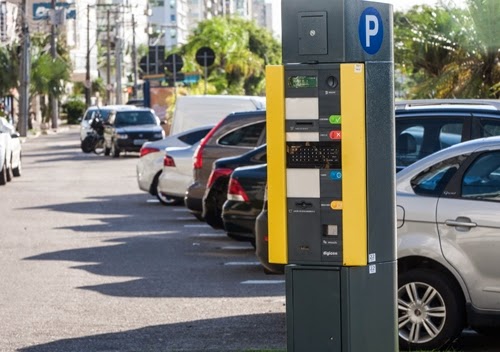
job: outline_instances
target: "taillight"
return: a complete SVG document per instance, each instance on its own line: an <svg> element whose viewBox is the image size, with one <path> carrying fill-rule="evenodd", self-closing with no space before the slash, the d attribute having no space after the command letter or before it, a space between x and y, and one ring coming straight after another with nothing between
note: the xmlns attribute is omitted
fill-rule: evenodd
<svg viewBox="0 0 500 352"><path fill-rule="evenodd" d="M229 200L246 202L250 201L248 196L239 182L235 179L231 178L229 183L227 199Z"/></svg>
<svg viewBox="0 0 500 352"><path fill-rule="evenodd" d="M140 157L142 157L146 155L152 153L161 151L157 148L147 147L142 147L140 150Z"/></svg>
<svg viewBox="0 0 500 352"><path fill-rule="evenodd" d="M222 120L217 123L217 125L212 128L208 133L201 141L196 150L193 156L193 168L196 169L201 169L203 164L203 158L202 153L203 155L203 150L208 142L214 134L217 129L219 128L223 121L224 120Z"/></svg>
<svg viewBox="0 0 500 352"><path fill-rule="evenodd" d="M207 184L207 188L209 188L214 184L216 180L222 176L227 176L231 174L233 170L232 169L224 168L216 168L218 169L213 169L209 177Z"/></svg>
<svg viewBox="0 0 500 352"><path fill-rule="evenodd" d="M163 162L164 167L174 167L176 166L174 160L171 156L167 155L165 155Z"/></svg>

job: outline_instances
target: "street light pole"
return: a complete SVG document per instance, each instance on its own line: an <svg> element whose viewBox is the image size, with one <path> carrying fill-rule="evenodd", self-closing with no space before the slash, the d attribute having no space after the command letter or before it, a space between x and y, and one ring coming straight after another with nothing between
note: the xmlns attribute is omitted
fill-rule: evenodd
<svg viewBox="0 0 500 352"><path fill-rule="evenodd" d="M110 11L108 8L107 13L107 51L106 58L107 62L106 71L107 80L106 93L106 102L108 105L111 104L111 52L110 54L111 48L110 27Z"/></svg>
<svg viewBox="0 0 500 352"><path fill-rule="evenodd" d="M56 38L57 34L56 29L56 0L51 0L52 17L51 20L51 36L50 40L51 54L52 59L55 60L57 56L56 43ZM56 130L58 126L58 102L56 96L52 90L50 93L50 99L52 111L51 122L51 127Z"/></svg>
<svg viewBox="0 0 500 352"><path fill-rule="evenodd" d="M22 7L21 11L22 21L22 43L21 66L21 78L20 101L19 131L21 136L26 137L28 129L29 101L30 70L30 45L29 30L27 18L27 0L22 0Z"/></svg>
<svg viewBox="0 0 500 352"><path fill-rule="evenodd" d="M134 82L133 91L133 96L136 100L137 98L137 88L138 84L137 79L138 75L137 64L137 58L136 37L136 31L135 33L136 26L135 17L133 13L132 15L132 28L133 32L132 41L132 48L133 78Z"/></svg>
<svg viewBox="0 0 500 352"><path fill-rule="evenodd" d="M91 105L91 89L90 68L90 4L88 4L87 7L87 45L86 66L86 77L85 81L86 93L86 105L89 106Z"/></svg>

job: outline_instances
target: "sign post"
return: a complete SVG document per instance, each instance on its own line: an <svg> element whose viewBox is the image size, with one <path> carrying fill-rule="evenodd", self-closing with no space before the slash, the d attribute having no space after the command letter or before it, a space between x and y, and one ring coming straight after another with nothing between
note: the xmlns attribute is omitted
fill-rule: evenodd
<svg viewBox="0 0 500 352"><path fill-rule="evenodd" d="M213 64L215 60L215 54L213 50L211 48L207 47L201 47L196 53L195 58L197 62L200 66L204 67L205 87L205 96L207 93L208 67L212 65L214 65Z"/></svg>

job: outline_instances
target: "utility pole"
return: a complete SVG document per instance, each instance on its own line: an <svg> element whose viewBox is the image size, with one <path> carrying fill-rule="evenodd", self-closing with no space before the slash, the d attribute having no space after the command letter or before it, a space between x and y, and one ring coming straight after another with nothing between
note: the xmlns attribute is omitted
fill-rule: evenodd
<svg viewBox="0 0 500 352"><path fill-rule="evenodd" d="M111 48L110 27L110 11L108 8L107 13L107 50L106 61L107 59L106 65L107 63L106 70L107 81L106 92L106 102L108 105L111 104L111 52Z"/></svg>
<svg viewBox="0 0 500 352"><path fill-rule="evenodd" d="M56 39L57 34L56 29L56 0L51 0L51 7L52 11L51 22L51 39L50 37L51 55L52 59L55 60L57 56ZM52 110L51 123L51 127L56 130L58 126L58 102L56 97L52 91L50 94L50 101Z"/></svg>
<svg viewBox="0 0 500 352"><path fill-rule="evenodd" d="M30 45L29 30L27 18L27 0L22 0L22 7L21 11L22 21L22 41L21 72L20 74L21 78L20 101L19 131L21 136L26 137L28 129L29 101L30 70Z"/></svg>
<svg viewBox="0 0 500 352"><path fill-rule="evenodd" d="M115 41L116 75L116 104L122 104L122 66L121 68L122 62L122 38L121 13L120 9L117 13L116 30Z"/></svg>
<svg viewBox="0 0 500 352"><path fill-rule="evenodd" d="M135 31L136 27L135 17L133 13L132 15L132 28L133 32L132 41L132 51L133 77L134 81L133 90L133 96L136 100L137 98L137 87L138 85L137 80L138 76L137 63L137 56L136 39L136 35Z"/></svg>
<svg viewBox="0 0 500 352"><path fill-rule="evenodd" d="M86 67L86 78L85 82L86 92L86 103L87 107L91 105L91 90L90 67L90 52L91 54L90 45L90 4L88 4L87 7L87 46Z"/></svg>

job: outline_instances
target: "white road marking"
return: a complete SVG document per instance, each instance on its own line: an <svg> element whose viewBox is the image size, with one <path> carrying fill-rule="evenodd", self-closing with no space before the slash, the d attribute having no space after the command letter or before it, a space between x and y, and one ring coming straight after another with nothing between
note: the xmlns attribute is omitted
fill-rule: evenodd
<svg viewBox="0 0 500 352"><path fill-rule="evenodd" d="M191 216L192 217L176 217L175 220L196 220L195 218Z"/></svg>
<svg viewBox="0 0 500 352"><path fill-rule="evenodd" d="M176 208L172 210L175 212L186 212L190 211L186 208ZM195 218L194 215L193 218Z"/></svg>
<svg viewBox="0 0 500 352"><path fill-rule="evenodd" d="M224 246L220 248L224 250L249 250L254 248L250 246Z"/></svg>
<svg viewBox="0 0 500 352"><path fill-rule="evenodd" d="M159 200L157 199L150 199L146 200L146 203L159 203Z"/></svg>
<svg viewBox="0 0 500 352"><path fill-rule="evenodd" d="M248 281L243 281L239 284L250 284L255 285L272 284L280 284L285 283L285 280L246 280Z"/></svg>
<svg viewBox="0 0 500 352"><path fill-rule="evenodd" d="M256 266L260 265L260 262L227 262L223 264L226 266Z"/></svg>
<svg viewBox="0 0 500 352"><path fill-rule="evenodd" d="M190 228L206 228L211 226L207 224L186 224L182 226L185 226L183 227Z"/></svg>

